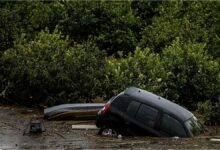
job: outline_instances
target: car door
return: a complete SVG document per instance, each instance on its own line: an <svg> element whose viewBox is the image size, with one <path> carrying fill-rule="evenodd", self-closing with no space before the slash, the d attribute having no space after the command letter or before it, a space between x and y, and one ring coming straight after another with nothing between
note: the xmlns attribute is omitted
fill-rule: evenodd
<svg viewBox="0 0 220 150"><path fill-rule="evenodd" d="M142 130L147 132L151 135L157 136L161 136L160 132L157 131L156 128L155 128L159 119L160 114L159 110L151 106L145 104L141 104L136 114L135 119L136 117L136 122L139 127L143 129Z"/></svg>
<svg viewBox="0 0 220 150"><path fill-rule="evenodd" d="M164 135L171 136L186 137L187 135L184 127L180 121L174 117L168 114L164 113L161 118L160 127L160 133L161 131Z"/></svg>

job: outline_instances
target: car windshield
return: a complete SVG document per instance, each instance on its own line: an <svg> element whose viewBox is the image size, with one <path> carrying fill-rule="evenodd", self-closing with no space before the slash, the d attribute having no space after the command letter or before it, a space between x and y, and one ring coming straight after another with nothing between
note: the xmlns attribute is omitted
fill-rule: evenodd
<svg viewBox="0 0 220 150"><path fill-rule="evenodd" d="M201 134L203 132L203 128L201 123L199 122L195 116L193 116L193 117L186 121L185 123L190 132L191 135L195 136Z"/></svg>

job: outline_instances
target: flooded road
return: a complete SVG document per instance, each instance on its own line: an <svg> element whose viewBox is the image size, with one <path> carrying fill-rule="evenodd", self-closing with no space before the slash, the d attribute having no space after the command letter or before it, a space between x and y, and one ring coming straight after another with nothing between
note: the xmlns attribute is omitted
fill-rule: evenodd
<svg viewBox="0 0 220 150"><path fill-rule="evenodd" d="M209 131L202 135L198 137L192 138L167 138L145 137L124 137L120 138L112 137L106 137L97 135L98 130L82 130L72 129L72 125L77 124L94 124L94 122L78 121L50 121L44 120L44 124L47 131L37 135L23 134L29 122L32 118L39 118L43 119L43 114L41 111L37 110L20 107L4 106L0 106L0 150L15 149L63 149L67 150L76 149L130 149L132 148L137 149L141 148L148 149L220 149L220 142L214 142L210 141L210 138L220 138L220 127L208 127Z"/></svg>

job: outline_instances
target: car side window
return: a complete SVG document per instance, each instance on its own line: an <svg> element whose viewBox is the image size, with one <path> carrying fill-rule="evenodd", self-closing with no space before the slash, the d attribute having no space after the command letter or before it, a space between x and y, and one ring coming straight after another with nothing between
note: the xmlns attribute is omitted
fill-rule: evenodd
<svg viewBox="0 0 220 150"><path fill-rule="evenodd" d="M113 105L111 106L117 109L117 110L121 112L126 113L128 105L130 104L131 100L129 97L125 96L120 96L118 97L114 100L113 101L111 105Z"/></svg>
<svg viewBox="0 0 220 150"><path fill-rule="evenodd" d="M179 136L183 137L186 136L185 130L184 129L182 125L179 121L167 114L163 114L163 116L161 122L161 131L162 131L169 134L171 136Z"/></svg>
<svg viewBox="0 0 220 150"><path fill-rule="evenodd" d="M135 117L135 115L140 105L140 103L136 101L132 101L129 105L127 109L127 114L130 116Z"/></svg>
<svg viewBox="0 0 220 150"><path fill-rule="evenodd" d="M158 113L158 110L154 108L144 104L143 103L140 107L136 116L136 119L140 121L149 127L154 127L157 117Z"/></svg>

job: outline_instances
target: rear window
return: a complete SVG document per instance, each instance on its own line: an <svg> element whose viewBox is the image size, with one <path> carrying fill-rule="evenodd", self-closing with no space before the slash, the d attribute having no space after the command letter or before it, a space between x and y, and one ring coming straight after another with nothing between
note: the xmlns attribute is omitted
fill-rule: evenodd
<svg viewBox="0 0 220 150"><path fill-rule="evenodd" d="M157 109L151 107L144 104L143 103L140 107L140 109L138 111L136 118L138 120L149 127L154 127L156 119L158 114L158 110L155 110Z"/></svg>
<svg viewBox="0 0 220 150"><path fill-rule="evenodd" d="M161 125L161 130L166 133L170 135L171 136L176 136L185 137L186 135L184 128L180 122L174 118L169 115L165 114L164 114L162 118Z"/></svg>

